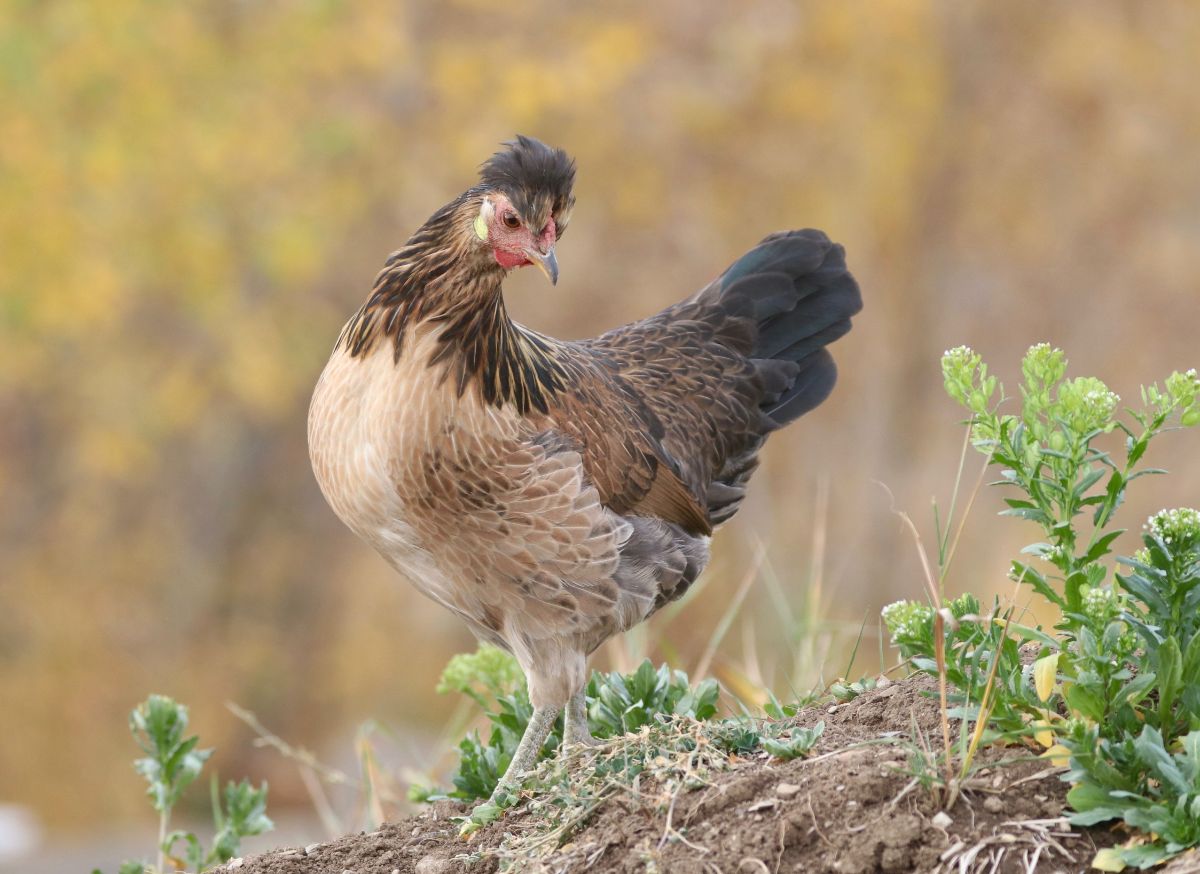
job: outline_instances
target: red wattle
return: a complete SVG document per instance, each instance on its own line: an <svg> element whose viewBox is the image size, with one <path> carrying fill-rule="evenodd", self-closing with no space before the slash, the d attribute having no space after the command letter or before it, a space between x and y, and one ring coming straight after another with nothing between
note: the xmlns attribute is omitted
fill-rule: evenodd
<svg viewBox="0 0 1200 874"><path fill-rule="evenodd" d="M506 269L510 269L527 265L532 263L525 255L524 253L507 251L502 249L497 248L493 250L495 258L500 265Z"/></svg>

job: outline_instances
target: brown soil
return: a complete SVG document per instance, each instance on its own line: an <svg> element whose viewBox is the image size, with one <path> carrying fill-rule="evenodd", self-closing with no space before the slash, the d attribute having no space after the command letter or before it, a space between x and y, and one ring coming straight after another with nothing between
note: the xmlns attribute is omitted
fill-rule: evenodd
<svg viewBox="0 0 1200 874"><path fill-rule="evenodd" d="M932 739L941 735L930 681L915 677L874 690L846 704L808 709L792 720L799 725L827 724L810 758L783 762L754 758L737 761L729 770L713 774L707 786L670 797L656 796L653 785L605 804L566 843L540 862L512 865L509 870L560 872L851 872L1086 871L1096 850L1119 839L1105 829L1071 830L1064 816L1066 786L1048 764L1013 749L986 749L976 758L980 765L952 809L942 816L928 791L909 784L906 747L879 741L890 734L910 738L914 724ZM442 801L425 814L385 825L379 830L305 848L283 850L230 863L241 874L443 874L500 871L505 835L518 835L535 826L537 814L522 806L467 841L457 838L460 805Z"/></svg>

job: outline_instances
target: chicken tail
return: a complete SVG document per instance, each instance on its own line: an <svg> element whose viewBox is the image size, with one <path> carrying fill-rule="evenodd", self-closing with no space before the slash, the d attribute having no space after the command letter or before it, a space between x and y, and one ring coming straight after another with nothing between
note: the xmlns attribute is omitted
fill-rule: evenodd
<svg viewBox="0 0 1200 874"><path fill-rule="evenodd" d="M814 408L827 398L836 382L837 368L826 346L851 330L850 318L863 307L859 286L846 268L844 249L818 230L809 229L773 234L729 267L724 276L701 294L715 296L709 301L729 315L743 318L752 335L747 338L748 355L758 368L765 390L760 408L776 426L783 426Z"/></svg>

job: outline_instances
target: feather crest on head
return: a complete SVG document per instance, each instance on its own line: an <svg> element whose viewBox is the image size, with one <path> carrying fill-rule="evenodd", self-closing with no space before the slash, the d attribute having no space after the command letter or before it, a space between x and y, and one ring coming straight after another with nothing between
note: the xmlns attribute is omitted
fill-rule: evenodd
<svg viewBox="0 0 1200 874"><path fill-rule="evenodd" d="M480 169L481 184L486 188L503 192L528 226L536 230L543 228L552 216L556 221L558 238L562 236L574 201L573 190L575 164L565 151L547 146L534 138L518 135L516 139L506 143L507 148L496 152Z"/></svg>

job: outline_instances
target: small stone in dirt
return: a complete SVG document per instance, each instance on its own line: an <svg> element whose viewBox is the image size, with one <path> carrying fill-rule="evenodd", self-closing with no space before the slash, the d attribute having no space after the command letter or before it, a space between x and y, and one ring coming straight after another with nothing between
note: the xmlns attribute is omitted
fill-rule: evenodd
<svg viewBox="0 0 1200 874"><path fill-rule="evenodd" d="M989 796L983 801L983 808L989 812L998 814L1004 811L1005 807L1004 803L999 797L993 796Z"/></svg>
<svg viewBox="0 0 1200 874"><path fill-rule="evenodd" d="M781 782L774 788L777 795L783 798L789 798L793 797L800 792L802 787L796 784L785 782Z"/></svg>
<svg viewBox="0 0 1200 874"><path fill-rule="evenodd" d="M228 861L227 866L230 869L234 869L243 867L244 862L243 858L233 858Z"/></svg>
<svg viewBox="0 0 1200 874"><path fill-rule="evenodd" d="M944 830L953 824L953 819L943 811L939 811L931 820L931 824L937 828Z"/></svg>
<svg viewBox="0 0 1200 874"><path fill-rule="evenodd" d="M412 837L413 836L417 836L420 832L421 830L419 826L418 827L414 827L411 832Z"/></svg>
<svg viewBox="0 0 1200 874"><path fill-rule="evenodd" d="M775 799L763 799L751 805L747 810L748 813L756 813L760 811L773 808L778 805L778 801Z"/></svg>
<svg viewBox="0 0 1200 874"><path fill-rule="evenodd" d="M304 849L305 855L313 855L317 853L320 849L320 843L312 843L314 844L307 845Z"/></svg>
<svg viewBox="0 0 1200 874"><path fill-rule="evenodd" d="M426 856L419 860L415 868L416 874L448 874L451 870L452 864L449 859L444 858L430 855L432 856Z"/></svg>

